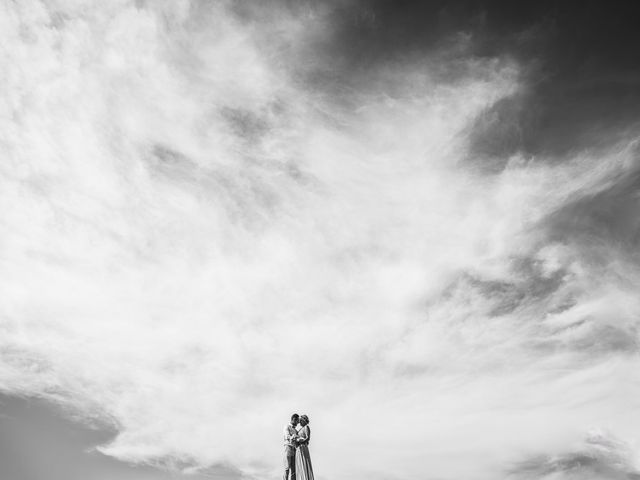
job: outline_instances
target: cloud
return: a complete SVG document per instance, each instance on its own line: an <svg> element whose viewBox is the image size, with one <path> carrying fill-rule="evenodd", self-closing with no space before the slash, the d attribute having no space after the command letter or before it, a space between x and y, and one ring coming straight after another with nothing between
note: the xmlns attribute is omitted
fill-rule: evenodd
<svg viewBox="0 0 640 480"><path fill-rule="evenodd" d="M524 456L563 448L592 427L605 426L618 438L633 438L638 385L631 373L637 368L638 270L618 239L635 237L626 228L612 229L598 220L623 203L632 219L634 191L625 178L637 169L632 137L599 153L583 152L564 158L528 159L511 150L498 170L477 169L469 160L479 116L523 91L518 64L503 58L465 58L456 75L441 76L441 64L454 60L441 53L376 64L354 89L340 91L325 77L309 78L324 69L323 57L311 55L332 31L330 7L291 9L273 3L278 14L256 21L259 11L238 12L226 3L90 4L33 1L5 6L2 29L7 48L4 53L2 142L6 160L0 170L2 298L0 389L5 393L40 397L69 406L82 420L114 423L120 434L100 451L126 461L201 469L223 463L260 478L279 475L281 424L294 409L311 415L314 464L322 478L423 478L426 470L435 478L488 478Z"/></svg>
<svg viewBox="0 0 640 480"><path fill-rule="evenodd" d="M567 452L560 455L536 457L520 463L512 472L514 478L559 478L576 478L585 479L589 478L598 479L633 479L640 478L640 474L633 464L633 454L627 446L620 442L610 438L601 432L591 432L581 449L577 451Z"/></svg>

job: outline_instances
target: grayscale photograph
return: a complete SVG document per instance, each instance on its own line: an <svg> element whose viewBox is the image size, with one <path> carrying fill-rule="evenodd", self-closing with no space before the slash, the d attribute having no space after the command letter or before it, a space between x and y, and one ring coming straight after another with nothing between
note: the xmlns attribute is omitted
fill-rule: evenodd
<svg viewBox="0 0 640 480"><path fill-rule="evenodd" d="M640 480L640 2L610 0L0 0L0 480Z"/></svg>

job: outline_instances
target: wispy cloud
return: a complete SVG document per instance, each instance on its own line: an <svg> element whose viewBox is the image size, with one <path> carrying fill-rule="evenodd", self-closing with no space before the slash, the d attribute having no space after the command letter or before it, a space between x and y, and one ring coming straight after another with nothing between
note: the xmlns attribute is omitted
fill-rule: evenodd
<svg viewBox="0 0 640 480"><path fill-rule="evenodd" d="M474 125L497 103L524 91L518 65L504 59L456 59L462 66L443 80L442 64L453 60L440 52L425 58L382 63L346 92L327 87L313 47L331 32L330 7L290 10L273 3L279 14L255 20L260 10L240 12L228 4L31 2L5 4L1 22L4 42L1 188L1 341L0 388L8 393L43 397L72 406L81 418L114 422L120 434L100 451L127 461L203 467L227 462L256 477L277 476L280 462L279 430L292 409L309 413L314 431L313 457L320 478L455 478L494 478L525 457L568 453L594 426L625 443L635 440L638 408L638 274L634 229L636 153L633 137L596 153L583 152L560 158L526 158L514 150L488 171L474 164Z"/></svg>

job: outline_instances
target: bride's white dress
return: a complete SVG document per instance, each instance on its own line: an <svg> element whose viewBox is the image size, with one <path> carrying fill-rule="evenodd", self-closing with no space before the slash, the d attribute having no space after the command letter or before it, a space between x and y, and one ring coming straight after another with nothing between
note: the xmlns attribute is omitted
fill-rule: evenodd
<svg viewBox="0 0 640 480"><path fill-rule="evenodd" d="M310 430L307 424L298 431L298 436L302 439L296 451L295 459L296 471L296 476L297 480L314 480L313 470L308 447L310 436Z"/></svg>

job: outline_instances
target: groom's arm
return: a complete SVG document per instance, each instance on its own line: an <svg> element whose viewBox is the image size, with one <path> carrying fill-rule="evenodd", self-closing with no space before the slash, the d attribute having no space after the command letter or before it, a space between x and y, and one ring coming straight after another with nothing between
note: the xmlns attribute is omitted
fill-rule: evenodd
<svg viewBox="0 0 640 480"><path fill-rule="evenodd" d="M288 425L284 427L284 440L285 444L287 444L291 442L294 437L296 437L296 433L291 433L291 431Z"/></svg>

